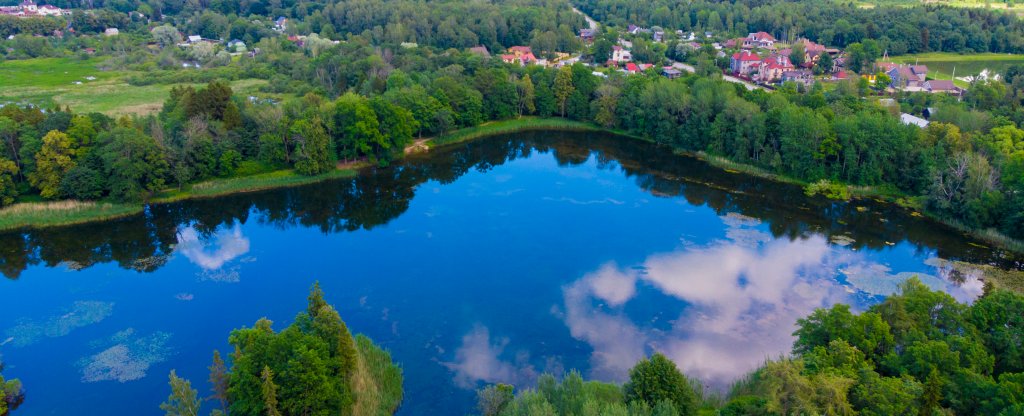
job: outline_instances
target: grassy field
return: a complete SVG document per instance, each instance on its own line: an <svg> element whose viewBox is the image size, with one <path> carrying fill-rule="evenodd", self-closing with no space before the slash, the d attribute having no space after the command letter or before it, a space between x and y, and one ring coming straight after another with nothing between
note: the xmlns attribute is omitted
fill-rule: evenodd
<svg viewBox="0 0 1024 416"><path fill-rule="evenodd" d="M38 228L68 225L119 218L140 213L143 208L141 204L123 204L100 202L58 201L52 202L41 202L21 203L0 209L0 230L6 230L29 227Z"/></svg>
<svg viewBox="0 0 1024 416"><path fill-rule="evenodd" d="M985 69L1001 73L1008 67L1015 64L1024 64L1024 55L992 53L968 54L963 55L954 53L935 52L892 57L893 62L900 63L928 65L929 71L929 78L938 79L951 79L955 67L956 77L962 77L976 75ZM956 83L961 86L967 86L961 80Z"/></svg>
<svg viewBox="0 0 1024 416"><path fill-rule="evenodd" d="M69 106L78 113L99 112L110 115L127 114L146 114L159 111L172 85L131 86L124 81L125 77L134 73L127 71L105 71L99 69L100 59L83 60L72 58L40 58L27 60L0 61L0 102L29 103L45 107L56 105ZM232 89L241 94L254 92L267 81L250 79L231 82Z"/></svg>
<svg viewBox="0 0 1024 416"><path fill-rule="evenodd" d="M992 1L987 3L983 0L863 0L855 3L858 7L865 8L873 8L879 6L909 7L923 5L940 5L953 7L970 8L990 8L996 10L1008 10L1013 13L1020 14L1024 13L1024 3L1018 1L1011 6L1007 1Z"/></svg>

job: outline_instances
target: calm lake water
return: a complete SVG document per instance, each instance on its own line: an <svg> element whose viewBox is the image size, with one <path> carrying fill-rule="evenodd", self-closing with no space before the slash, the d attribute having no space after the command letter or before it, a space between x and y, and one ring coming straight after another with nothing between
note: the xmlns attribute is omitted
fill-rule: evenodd
<svg viewBox="0 0 1024 416"><path fill-rule="evenodd" d="M18 415L159 415L158 405L168 396L167 375L172 368L208 395L207 369L213 349L229 352L228 333L266 315L280 330L304 307L309 287L317 279L352 330L366 334L390 350L404 368L406 399L399 414L466 414L474 409L474 389L494 381L529 386L540 373L579 369L588 377L619 382L637 359L658 350L675 360L687 373L720 390L767 358L789 351L795 320L817 308L840 302L862 309L882 299L911 274L968 302L983 290L975 275L952 272L941 258L1019 267L1019 262L940 225L870 201L838 203L804 197L800 189L722 171L655 146L613 136L571 133L531 133L497 137L434 151L355 178L297 188L152 207L146 215L100 224L0 236L0 345L6 376L22 379L28 396Z"/></svg>

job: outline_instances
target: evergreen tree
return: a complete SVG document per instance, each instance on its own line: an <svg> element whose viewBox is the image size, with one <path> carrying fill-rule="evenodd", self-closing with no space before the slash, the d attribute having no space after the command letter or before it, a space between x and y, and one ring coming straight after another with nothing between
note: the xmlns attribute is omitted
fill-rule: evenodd
<svg viewBox="0 0 1024 416"><path fill-rule="evenodd" d="M197 391L192 388L189 381L178 377L173 369L169 375L169 384L171 388L171 393L168 397L167 401L160 405L160 409L164 411L166 416L198 416L201 403L197 396Z"/></svg>
<svg viewBox="0 0 1024 416"><path fill-rule="evenodd" d="M260 376L262 381L261 388L262 395L264 402L265 416L281 416L281 412L278 410L277 387L274 383L273 378L273 372L269 366L264 366Z"/></svg>

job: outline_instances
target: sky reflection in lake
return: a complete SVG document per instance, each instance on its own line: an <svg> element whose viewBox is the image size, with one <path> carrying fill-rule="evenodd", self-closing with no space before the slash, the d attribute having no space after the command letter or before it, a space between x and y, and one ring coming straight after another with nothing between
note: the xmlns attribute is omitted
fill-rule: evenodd
<svg viewBox="0 0 1024 416"><path fill-rule="evenodd" d="M168 396L166 375L172 368L207 395L207 368L213 349L229 352L228 333L266 316L283 329L303 307L309 286L317 279L349 327L383 344L404 367L406 396L401 415L465 414L473 410L474 389L495 381L530 386L539 374L575 368L596 379L620 381L637 359L658 350L668 354L688 373L719 389L768 358L789 351L795 320L818 307L846 301L861 309L882 299L911 274L966 301L981 293L977 279L967 274L957 286L938 257L1000 259L928 223L877 203L839 204L805 198L799 189L716 171L695 161L666 156L663 150L613 137L538 134L475 143L414 158L352 180L220 199L152 207L147 215L94 226L0 236L0 316L0 350L7 365L5 375L22 379L29 394L18 415L67 414L159 414L158 404Z"/></svg>

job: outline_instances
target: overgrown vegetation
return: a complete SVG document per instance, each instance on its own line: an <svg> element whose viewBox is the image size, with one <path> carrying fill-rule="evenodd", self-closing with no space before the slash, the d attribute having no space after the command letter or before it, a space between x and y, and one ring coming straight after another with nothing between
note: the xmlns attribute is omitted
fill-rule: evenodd
<svg viewBox="0 0 1024 416"><path fill-rule="evenodd" d="M17 379L6 380L0 374L0 416L6 416L12 411L17 409L24 400L24 395L20 381ZM3 371L3 363L0 361L0 371Z"/></svg>

